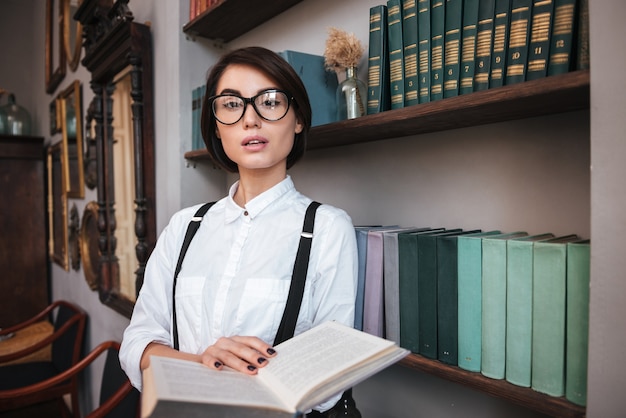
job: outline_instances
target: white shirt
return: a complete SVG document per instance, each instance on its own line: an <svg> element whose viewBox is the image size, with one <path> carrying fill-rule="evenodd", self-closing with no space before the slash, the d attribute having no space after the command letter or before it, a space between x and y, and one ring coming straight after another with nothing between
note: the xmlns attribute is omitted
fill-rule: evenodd
<svg viewBox="0 0 626 418"><path fill-rule="evenodd" d="M285 180L253 199L243 209L232 200L239 183L232 185L228 196L217 202L204 217L185 257L177 282L176 297L178 331L181 351L200 354L220 337L240 335L256 336L272 345L285 307L305 212L311 200L297 191L288 175ZM324 204L317 211L305 289L295 332L295 336L327 320L333 320L353 327L357 276L357 251L355 234L351 219L343 210ZM129 326L125 331L120 353L120 361L132 384L140 390L142 386L140 359L147 345L153 341L172 346L172 293L173 275L188 223L200 205L177 211L161 234L147 263L144 282L137 300Z"/></svg>

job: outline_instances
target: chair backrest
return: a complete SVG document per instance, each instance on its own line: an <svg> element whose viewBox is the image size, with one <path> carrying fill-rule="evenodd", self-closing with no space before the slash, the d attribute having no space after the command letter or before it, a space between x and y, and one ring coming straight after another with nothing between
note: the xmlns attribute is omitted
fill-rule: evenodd
<svg viewBox="0 0 626 418"><path fill-rule="evenodd" d="M83 342L84 331L86 319L86 314L79 308L67 302L61 302L58 306L57 312L54 321L54 332L61 331L66 328L62 335L52 343L51 352L51 358L54 365L59 371L64 371L68 369L80 359Z"/></svg>
<svg viewBox="0 0 626 418"><path fill-rule="evenodd" d="M108 400L124 385L129 383L128 378L121 367L119 359L119 346L108 348L102 378L100 396L100 405L102 405ZM105 416L109 418L131 418L137 416L140 397L139 391L133 387L129 393L108 413Z"/></svg>

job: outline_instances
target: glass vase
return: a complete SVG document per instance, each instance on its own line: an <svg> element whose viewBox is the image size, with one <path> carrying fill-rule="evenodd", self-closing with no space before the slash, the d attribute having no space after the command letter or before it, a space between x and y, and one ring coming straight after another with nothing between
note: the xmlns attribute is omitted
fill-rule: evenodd
<svg viewBox="0 0 626 418"><path fill-rule="evenodd" d="M0 112L4 114L2 124L4 125L2 133L9 135L31 135L31 119L29 114L26 109L16 103L14 94L9 94L9 99L8 104L5 105Z"/></svg>
<svg viewBox="0 0 626 418"><path fill-rule="evenodd" d="M362 116L366 114L366 104L367 92L365 84L357 78L357 67L350 67L346 69L346 78L338 86L336 96L337 100L338 120L352 119Z"/></svg>

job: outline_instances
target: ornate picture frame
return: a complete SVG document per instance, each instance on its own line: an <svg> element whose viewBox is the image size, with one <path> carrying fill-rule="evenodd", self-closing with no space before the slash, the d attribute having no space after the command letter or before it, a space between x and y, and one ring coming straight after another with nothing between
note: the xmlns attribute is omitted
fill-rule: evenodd
<svg viewBox="0 0 626 418"><path fill-rule="evenodd" d="M63 39L64 52L66 56L68 65L71 71L74 72L78 67L80 62L82 47L82 24L72 18L82 3L82 0L60 0L62 3L63 22L64 22L62 31Z"/></svg>
<svg viewBox="0 0 626 418"><path fill-rule="evenodd" d="M46 42L45 53L46 71L45 76L46 92L51 95L56 89L64 78L66 71L66 58L62 34L64 29L64 21L63 4L62 0L46 0ZM55 16L55 1L59 2L58 12Z"/></svg>
<svg viewBox="0 0 626 418"><path fill-rule="evenodd" d="M58 142L48 148L47 155L48 187L49 250L49 254L51 259L66 270L69 271L68 232L68 224L67 201L65 182L65 171L63 167L64 162L63 155L63 142Z"/></svg>
<svg viewBox="0 0 626 418"><path fill-rule="evenodd" d="M60 93L58 103L60 106L60 123L64 146L64 153L66 177L67 196L71 198L84 198L84 178L83 155L82 102L82 91L80 81L76 80Z"/></svg>

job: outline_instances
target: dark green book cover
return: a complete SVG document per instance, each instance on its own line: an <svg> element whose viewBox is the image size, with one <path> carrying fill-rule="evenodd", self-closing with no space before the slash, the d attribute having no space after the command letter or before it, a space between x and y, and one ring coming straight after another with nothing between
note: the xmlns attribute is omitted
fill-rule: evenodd
<svg viewBox="0 0 626 418"><path fill-rule="evenodd" d="M579 9L577 13L577 26L574 30L577 35L576 56L575 68L578 70L589 69L590 65L589 44L589 7L588 0L579 0Z"/></svg>
<svg viewBox="0 0 626 418"><path fill-rule="evenodd" d="M430 6L430 0L418 0L418 56L419 62L418 66L419 80L419 103L425 103L430 101L430 76L431 54L430 41L431 29Z"/></svg>
<svg viewBox="0 0 626 418"><path fill-rule="evenodd" d="M443 60L444 42L445 20L445 5L444 0L431 0L431 70L430 101L438 100L443 98Z"/></svg>
<svg viewBox="0 0 626 418"><path fill-rule="evenodd" d="M403 21L402 25L404 52L404 106L410 106L419 103L418 90L418 58L417 41L418 37L417 16L417 9L416 0L402 0L402 11Z"/></svg>
<svg viewBox="0 0 626 418"><path fill-rule="evenodd" d="M504 83L504 73L506 58L506 46L508 42L510 15L510 0L496 0L495 8L494 27L494 33L492 57L491 70L489 81L489 88L502 86Z"/></svg>
<svg viewBox="0 0 626 418"><path fill-rule="evenodd" d="M574 31L576 15L576 0L555 0L553 24L550 43L548 69L548 75L555 75L569 72L573 66L573 61Z"/></svg>
<svg viewBox="0 0 626 418"><path fill-rule="evenodd" d="M475 70L476 41L477 31L479 0L464 0L463 9L463 23L461 49L461 64L460 77L459 94L465 94L473 92L473 82Z"/></svg>
<svg viewBox="0 0 626 418"><path fill-rule="evenodd" d="M389 54L389 68L391 109L396 109L404 107L403 52L402 23L402 17L400 0L387 0L388 20L387 24L388 30Z"/></svg>
<svg viewBox="0 0 626 418"><path fill-rule="evenodd" d="M489 79L491 64L491 59L493 44L493 39L495 11L495 0L481 0L479 4L476 49L476 63L474 79L474 91L486 90L489 86Z"/></svg>
<svg viewBox="0 0 626 418"><path fill-rule="evenodd" d="M378 113L390 109L389 82L388 44L387 35L387 8L384 4L370 8L369 39L368 76L368 90L367 113L370 114Z"/></svg>
<svg viewBox="0 0 626 418"><path fill-rule="evenodd" d="M445 9L445 24L444 47L444 76L443 87L444 89L443 96L445 98L459 95L460 68L461 52L461 35L463 19L463 0L446 0Z"/></svg>
<svg viewBox="0 0 626 418"><path fill-rule="evenodd" d="M530 22L532 10L532 0L512 0L510 33L505 76L505 84L509 85L525 80L526 74L528 51L530 28Z"/></svg>
<svg viewBox="0 0 626 418"><path fill-rule="evenodd" d="M528 59L526 80L532 80L545 77L547 76L547 72L549 57L550 39L552 31L554 6L554 0L535 0L533 4L528 54Z"/></svg>

